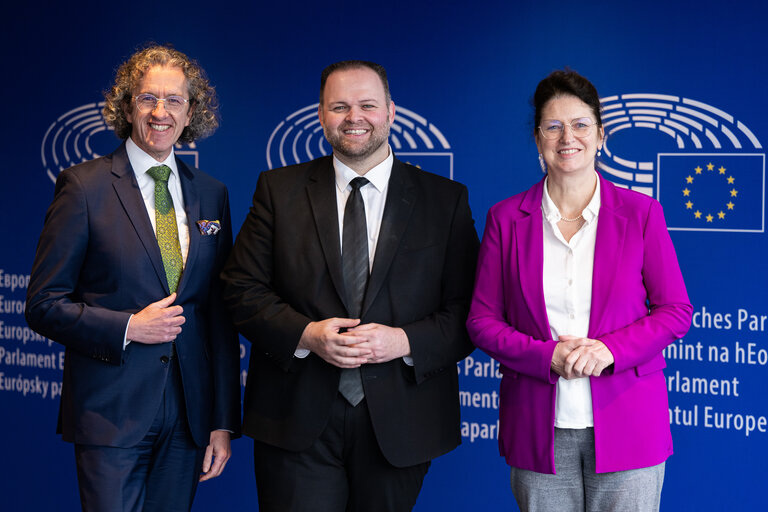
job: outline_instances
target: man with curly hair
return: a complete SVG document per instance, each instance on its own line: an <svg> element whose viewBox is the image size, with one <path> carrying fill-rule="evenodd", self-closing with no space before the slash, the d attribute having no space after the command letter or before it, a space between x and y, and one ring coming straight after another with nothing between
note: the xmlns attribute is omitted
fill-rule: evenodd
<svg viewBox="0 0 768 512"><path fill-rule="evenodd" d="M174 143L192 141L212 133L218 125L216 95L200 66L172 47L154 45L137 52L119 67L113 87L106 93L105 120L124 141L112 154L68 168L58 176L53 202L48 210L33 266L27 300L26 318L32 328L66 347L59 425L64 440L74 444L82 508L87 511L189 511L198 482L220 475L231 453L230 438L239 435L239 343L221 301L218 275L231 247L231 228L227 189L223 184L174 156Z"/></svg>

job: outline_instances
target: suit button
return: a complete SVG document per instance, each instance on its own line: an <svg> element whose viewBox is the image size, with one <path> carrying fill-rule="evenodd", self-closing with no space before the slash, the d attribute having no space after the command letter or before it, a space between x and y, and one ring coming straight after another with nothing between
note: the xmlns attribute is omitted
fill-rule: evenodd
<svg viewBox="0 0 768 512"><path fill-rule="evenodd" d="M160 360L163 364L167 364L169 361L169 357L165 355L161 356Z"/></svg>

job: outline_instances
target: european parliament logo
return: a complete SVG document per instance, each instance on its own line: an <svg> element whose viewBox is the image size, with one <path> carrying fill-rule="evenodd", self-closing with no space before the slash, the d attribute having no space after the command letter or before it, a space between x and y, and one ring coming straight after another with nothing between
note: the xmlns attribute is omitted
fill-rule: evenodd
<svg viewBox="0 0 768 512"><path fill-rule="evenodd" d="M454 156L449 143L441 131L424 117L404 107L397 106L395 118L390 128L390 136L389 141L397 157L406 162L453 180L454 175L453 164ZM315 103L302 108L290 114L276 126L269 138L266 151L267 165L269 169L300 163L331 154L332 150L324 137L317 113L319 104Z"/></svg>
<svg viewBox="0 0 768 512"><path fill-rule="evenodd" d="M61 171L74 165L97 158L112 152L118 144L113 131L105 122L102 116L102 111L105 101L97 103L89 103L72 109L59 116L48 128L45 133L41 145L41 156L42 164L46 174L53 184ZM194 143L184 148L179 143L175 147L175 153L191 165L198 167L199 154Z"/></svg>
<svg viewBox="0 0 768 512"><path fill-rule="evenodd" d="M598 166L606 178L620 186L636 190L658 199L663 206L669 230L688 231L764 232L765 188L765 154L754 151L762 149L761 143L746 125L721 109L692 99L662 94L624 94L601 99L606 140Z"/></svg>

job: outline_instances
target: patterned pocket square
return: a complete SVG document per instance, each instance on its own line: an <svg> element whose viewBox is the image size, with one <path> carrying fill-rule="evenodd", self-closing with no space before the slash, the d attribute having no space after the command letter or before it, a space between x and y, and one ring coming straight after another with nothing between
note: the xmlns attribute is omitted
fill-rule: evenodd
<svg viewBox="0 0 768 512"><path fill-rule="evenodd" d="M221 229L220 220L198 220L197 224L200 231L201 235L205 236L210 235L216 235Z"/></svg>

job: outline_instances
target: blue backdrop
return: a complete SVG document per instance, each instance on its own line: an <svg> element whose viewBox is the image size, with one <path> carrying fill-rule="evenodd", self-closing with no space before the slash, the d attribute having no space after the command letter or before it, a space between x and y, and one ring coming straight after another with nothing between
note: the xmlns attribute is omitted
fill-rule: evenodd
<svg viewBox="0 0 768 512"><path fill-rule="evenodd" d="M321 68L334 61L357 57L382 63L389 73L393 98L399 110L391 143L402 158L467 184L479 233L487 210L493 203L531 186L540 176L532 134L531 96L538 81L554 69L569 66L593 80L604 100L607 141L600 168L608 179L658 197L663 204L696 315L689 335L666 350L675 454L668 460L662 510L755 510L765 507L760 490L768 444L768 401L763 392L768 361L768 313L765 221L766 57L765 7L759 2L565 2L389 2L373 6L350 2L322 5L313 2L116 5L96 1L5 7L0 38L4 76L1 96L6 117L0 127L1 167L0 211L8 226L0 252L0 423L6 471L0 482L2 510L79 510L72 447L55 436L63 348L30 332L22 318L26 284L43 218L53 192L53 180L62 168L110 151L119 143L98 116L101 91L110 86L117 65L145 41L168 42L201 62L221 96L222 126L211 138L182 149L187 158L229 185L235 229L243 222L259 171L328 153L314 116ZM515 510L506 466L496 450L498 367L478 351L457 367L461 377L463 446L433 463L415 510ZM201 485L194 510L256 510L250 439L235 441L235 454L222 477ZM243 370L250 346L242 342Z"/></svg>

